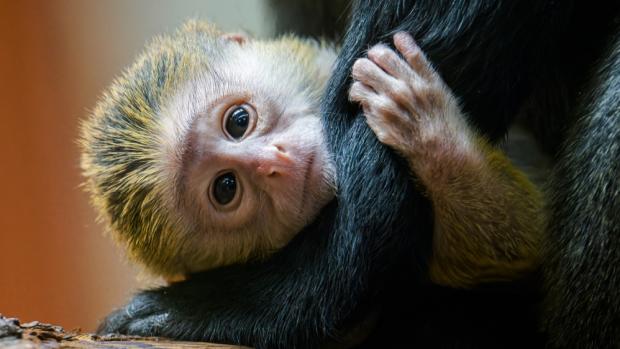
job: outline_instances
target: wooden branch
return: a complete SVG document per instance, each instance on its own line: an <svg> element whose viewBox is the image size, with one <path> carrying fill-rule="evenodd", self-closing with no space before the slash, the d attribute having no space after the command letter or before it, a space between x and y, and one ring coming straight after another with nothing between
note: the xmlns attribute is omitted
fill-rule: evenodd
<svg viewBox="0 0 620 349"><path fill-rule="evenodd" d="M139 337L116 335L108 335L102 336L80 333L80 331L65 331L62 327L38 322L38 321L22 324L15 318L6 318L0 315L0 348L22 349L55 348L83 348L87 349L116 348L154 348L158 349L162 348L175 349L195 348L218 349L246 348L248 347L200 342L191 342L173 341L161 338L151 337Z"/></svg>

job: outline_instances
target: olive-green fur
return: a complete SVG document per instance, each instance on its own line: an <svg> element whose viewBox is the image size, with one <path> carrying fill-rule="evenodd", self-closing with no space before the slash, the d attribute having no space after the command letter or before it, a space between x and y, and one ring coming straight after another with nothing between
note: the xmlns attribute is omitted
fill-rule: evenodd
<svg viewBox="0 0 620 349"><path fill-rule="evenodd" d="M483 282L498 282L518 279L533 272L540 264L540 243L545 223L544 205L542 195L523 173L514 167L510 161L504 154L488 144L485 139L477 137L477 147L485 156L486 162L482 165L461 167L456 177L450 179L447 184L448 189L436 195L431 195L434 209L443 219L436 226L441 232L436 231L434 235L434 253L430 265L430 277L434 282L454 287L472 287ZM458 193L459 197L455 197L449 193ZM494 179L487 176L501 176Z"/></svg>

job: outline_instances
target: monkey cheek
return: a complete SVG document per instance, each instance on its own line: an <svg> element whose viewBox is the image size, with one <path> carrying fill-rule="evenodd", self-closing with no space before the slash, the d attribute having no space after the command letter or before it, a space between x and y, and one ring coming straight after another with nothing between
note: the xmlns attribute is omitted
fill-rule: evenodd
<svg viewBox="0 0 620 349"><path fill-rule="evenodd" d="M283 226L283 231L295 233L302 229L317 213L317 199L314 179L301 176L297 176L286 181L283 180L277 185L272 186L271 196L273 203L273 212L269 215L263 216L272 216L278 222L274 224Z"/></svg>
<svg viewBox="0 0 620 349"><path fill-rule="evenodd" d="M324 163L316 165L312 174L313 175L308 177L307 187L302 203L304 226L314 220L324 206L328 204L335 196L336 190L334 170L332 167Z"/></svg>

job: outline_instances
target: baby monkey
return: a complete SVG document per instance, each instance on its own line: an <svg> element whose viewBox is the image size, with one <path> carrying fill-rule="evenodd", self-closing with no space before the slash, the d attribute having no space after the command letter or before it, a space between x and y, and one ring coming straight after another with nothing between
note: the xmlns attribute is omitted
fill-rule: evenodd
<svg viewBox="0 0 620 349"><path fill-rule="evenodd" d="M223 33L203 22L190 21L174 35L157 38L103 96L90 118L82 124L82 163L92 200L118 241L127 247L130 256L157 274L168 278L266 256L285 246L337 194L336 165L325 146L318 104L335 58L335 50L328 45L288 36L266 42ZM374 47L354 65L350 99L361 104L368 123L380 141L404 157L433 204L435 221L430 276L434 282L455 287L470 287L481 282L515 279L537 267L537 246L543 226L541 197L533 185L499 152L485 142L467 124L454 97L408 34L398 33L393 42L403 58L383 44Z"/></svg>

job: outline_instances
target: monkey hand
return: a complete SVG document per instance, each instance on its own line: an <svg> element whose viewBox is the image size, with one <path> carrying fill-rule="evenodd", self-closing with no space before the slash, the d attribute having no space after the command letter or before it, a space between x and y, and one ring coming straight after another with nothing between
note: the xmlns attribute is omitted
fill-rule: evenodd
<svg viewBox="0 0 620 349"><path fill-rule="evenodd" d="M120 334L142 336L148 337L153 336L165 336L164 330L166 327L170 313L161 307L163 303L159 300L158 293L151 292L147 291L138 295L132 299L130 303L108 315L98 328L97 333L102 334Z"/></svg>
<svg viewBox="0 0 620 349"><path fill-rule="evenodd" d="M470 143L471 136L454 97L446 85L409 34L401 32L394 35L394 44L404 59L384 44L377 44L368 51L367 58L359 58L352 67L353 82L349 94L350 99L361 104L368 124L381 142L391 147L405 157L416 172L419 165L424 163L432 155L447 149L454 149Z"/></svg>
<svg viewBox="0 0 620 349"><path fill-rule="evenodd" d="M109 314L99 326L97 330L97 334L117 334L147 337L160 337L193 341L230 342L240 334L234 329L223 331L223 325L215 319L226 318L219 313L227 306L220 307L216 306L210 307L201 296L200 292L205 290L198 285L187 282L181 282L170 286L141 292L136 295L123 307ZM226 337L223 333L227 333L231 337Z"/></svg>
<svg viewBox="0 0 620 349"><path fill-rule="evenodd" d="M379 140L402 155L423 186L433 205L434 217L433 252L429 264L429 277L436 283L453 287L472 287L480 283L516 280L529 274L537 268L539 240L544 227L544 215L541 195L522 173L515 169L506 157L469 128L455 98L409 34L397 33L394 37L394 45L403 58L385 45L376 45L369 50L367 58L358 59L353 66L352 75L355 80L350 90L350 99L361 104L368 124Z"/></svg>

